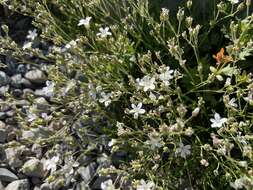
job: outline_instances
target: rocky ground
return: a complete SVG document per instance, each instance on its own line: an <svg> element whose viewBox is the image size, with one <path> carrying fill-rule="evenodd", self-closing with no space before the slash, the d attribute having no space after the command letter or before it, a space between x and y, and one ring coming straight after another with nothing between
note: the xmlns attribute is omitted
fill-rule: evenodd
<svg viewBox="0 0 253 190"><path fill-rule="evenodd" d="M43 190L72 189L80 190L87 189L101 189L101 183L109 178L99 176L97 171L102 167L110 166L112 163L107 155L110 150L108 143L110 140L105 136L100 134L96 131L89 131L90 135L85 141L77 139L80 144L80 148L73 149L65 140L59 138L52 144L49 143L50 139L61 131L60 124L51 121L50 113L55 109L56 105L50 101L50 91L53 86L47 78L47 64L35 58L31 59L31 64L23 64L14 59L10 56L1 56L0 79L0 190ZM3 7L1 7L0 24L8 24L11 37L22 46L25 42L28 31L33 29L31 23L32 19L15 14L4 15ZM33 128L32 125L25 129L19 121L19 117L26 118L28 123L32 123L35 118L39 117L48 123L47 127L43 126ZM83 127L85 125L79 120L73 124L73 128ZM124 157L124 154L114 154L114 163ZM35 143L38 138L44 139L48 139L48 142ZM48 49L47 44L38 44L38 47ZM36 114L31 112L32 109L37 109ZM28 98L34 97L33 102ZM85 150L89 150L87 155ZM74 138L79 135L73 135Z"/></svg>

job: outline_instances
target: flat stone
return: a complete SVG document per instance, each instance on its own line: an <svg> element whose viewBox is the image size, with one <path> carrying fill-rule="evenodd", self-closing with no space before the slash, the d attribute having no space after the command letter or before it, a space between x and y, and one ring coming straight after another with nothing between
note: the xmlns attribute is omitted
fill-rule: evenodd
<svg viewBox="0 0 253 190"><path fill-rule="evenodd" d="M22 179L24 180L18 180L14 181L7 185L8 186L4 189L7 190L30 190L30 188L29 183L27 179Z"/></svg>
<svg viewBox="0 0 253 190"><path fill-rule="evenodd" d="M79 168L78 168L77 172L79 173L82 178L84 183L89 183L89 182L93 177L96 171L96 164L97 163L93 162L92 163L87 166L88 167L83 167L83 166Z"/></svg>
<svg viewBox="0 0 253 190"><path fill-rule="evenodd" d="M15 168L18 167L20 167L21 166L23 162L19 159L19 157L23 148L22 146L18 147L12 147L5 149L5 153L8 164Z"/></svg>
<svg viewBox="0 0 253 190"><path fill-rule="evenodd" d="M47 78L43 71L39 70L40 69L34 69L36 70L32 70L28 72L25 74L25 78L29 80L30 82L38 84L42 84L46 82Z"/></svg>
<svg viewBox="0 0 253 190"><path fill-rule="evenodd" d="M8 76L7 74L6 76L6 73L2 71L0 71L0 87L3 86L7 85L8 83L9 85L10 80Z"/></svg>
<svg viewBox="0 0 253 190"><path fill-rule="evenodd" d="M17 180L18 180L18 177L13 173L7 169L5 168L0 168L0 179L1 181L10 182Z"/></svg>
<svg viewBox="0 0 253 190"><path fill-rule="evenodd" d="M39 160L35 158L33 158L25 162L22 168L22 170L24 173L26 175L30 177L35 177L42 178L44 175L43 163Z"/></svg>
<svg viewBox="0 0 253 190"><path fill-rule="evenodd" d="M6 118L6 113L4 112L0 112L0 119L2 120Z"/></svg>

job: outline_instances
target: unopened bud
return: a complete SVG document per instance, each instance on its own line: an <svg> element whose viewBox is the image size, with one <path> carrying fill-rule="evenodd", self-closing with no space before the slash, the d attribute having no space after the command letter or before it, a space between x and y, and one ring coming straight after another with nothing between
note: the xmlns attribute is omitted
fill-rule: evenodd
<svg viewBox="0 0 253 190"><path fill-rule="evenodd" d="M187 8L190 9L191 9L192 5L192 0L188 0L187 3Z"/></svg>
<svg viewBox="0 0 253 190"><path fill-rule="evenodd" d="M200 108L198 107L196 108L192 111L192 117L196 117L199 113L200 112Z"/></svg>

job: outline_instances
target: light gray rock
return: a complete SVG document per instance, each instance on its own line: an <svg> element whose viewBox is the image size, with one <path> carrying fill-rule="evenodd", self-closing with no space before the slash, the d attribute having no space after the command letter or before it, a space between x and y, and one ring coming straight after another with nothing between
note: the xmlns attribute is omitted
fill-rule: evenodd
<svg viewBox="0 0 253 190"><path fill-rule="evenodd" d="M5 168L0 168L0 179L1 181L10 182L17 180L18 180L18 177L13 173L7 169Z"/></svg>
<svg viewBox="0 0 253 190"><path fill-rule="evenodd" d="M5 117L7 117L5 112L0 112L0 119L2 120L7 118Z"/></svg>
<svg viewBox="0 0 253 190"><path fill-rule="evenodd" d="M51 190L52 188L50 184L48 183L44 183L40 186L40 190Z"/></svg>
<svg viewBox="0 0 253 190"><path fill-rule="evenodd" d="M87 184L94 176L94 175L96 172L96 164L97 163L93 162L92 163L87 166L88 167L83 167L83 166L78 168L77 172L79 173L83 180L83 182Z"/></svg>
<svg viewBox="0 0 253 190"><path fill-rule="evenodd" d="M76 187L76 190L90 190L89 185L87 184L84 183L86 182L80 182L82 183L78 183ZM100 189L100 188L101 187L97 188Z"/></svg>
<svg viewBox="0 0 253 190"><path fill-rule="evenodd" d="M4 122L0 121L0 143L1 143L5 142L7 135L8 134L6 126Z"/></svg>
<svg viewBox="0 0 253 190"><path fill-rule="evenodd" d="M8 76L7 74L6 76L6 73L2 71L0 71L0 87L4 86L8 84L9 84L10 80Z"/></svg>
<svg viewBox="0 0 253 190"><path fill-rule="evenodd" d="M0 143L4 143L6 140L8 133L6 129L4 128L0 128Z"/></svg>
<svg viewBox="0 0 253 190"><path fill-rule="evenodd" d="M40 138L49 138L51 134L52 136L52 131L51 131L47 128L42 126L38 126L40 127L30 129L30 130L25 131L24 129L22 132L22 137L20 137L24 140L34 140Z"/></svg>
<svg viewBox="0 0 253 190"><path fill-rule="evenodd" d="M39 160L35 158L33 158L25 162L21 170L25 173L24 174L30 177L36 177L41 178L43 177L45 172L43 168L43 163Z"/></svg>
<svg viewBox="0 0 253 190"><path fill-rule="evenodd" d="M42 71L38 69L34 69L36 70L32 70L28 72L25 74L25 78L29 80L30 82L38 84L44 84L42 83L46 82L47 78L43 71Z"/></svg>
<svg viewBox="0 0 253 190"><path fill-rule="evenodd" d="M7 161L10 166L15 167L13 168L19 167L21 166L23 162L21 161L19 157L20 157L22 150L25 147L21 146L19 147L12 147L5 149L5 153Z"/></svg>
<svg viewBox="0 0 253 190"><path fill-rule="evenodd" d="M48 102L44 97L38 97L40 98L36 98L34 101L36 105L36 107L38 110L46 112L46 111L50 109L51 106Z"/></svg>
<svg viewBox="0 0 253 190"><path fill-rule="evenodd" d="M9 85L5 85L7 86L3 86L1 87L0 85L0 95L5 96L6 94L9 90Z"/></svg>
<svg viewBox="0 0 253 190"><path fill-rule="evenodd" d="M8 184L6 188L4 189L7 190L30 190L30 188L29 183L27 179L22 179L24 180L18 180L11 182L13 183Z"/></svg>
<svg viewBox="0 0 253 190"><path fill-rule="evenodd" d="M20 74L15 74L17 75L13 75L11 78L11 86L15 87L16 88L21 88L22 82L22 75Z"/></svg>
<svg viewBox="0 0 253 190"><path fill-rule="evenodd" d="M0 182L0 190L5 190L5 189L1 181Z"/></svg>

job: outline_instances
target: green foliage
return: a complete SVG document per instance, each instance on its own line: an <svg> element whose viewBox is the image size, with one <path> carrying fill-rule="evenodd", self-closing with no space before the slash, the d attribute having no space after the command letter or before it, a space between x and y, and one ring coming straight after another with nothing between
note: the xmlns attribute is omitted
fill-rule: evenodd
<svg viewBox="0 0 253 190"><path fill-rule="evenodd" d="M36 2L15 0L1 3L16 11L34 17L34 24L41 32L40 39L53 44L49 54L30 48L23 50L7 37L1 37L1 54L12 53L14 57L25 63L27 53L55 63L49 69L49 77L55 84L54 101L70 112L54 114L56 118L68 117L75 113L76 117L86 120L92 117L99 123L104 117L109 125L103 126L103 132L117 140L112 149L112 153L120 151L127 152L128 158L116 168L108 168L100 173L120 173L138 189L141 178L155 183L156 189L224 189L237 188L253 189L252 139L253 109L253 79L251 71L253 44L252 38L253 16L247 11L249 6L248 1L234 4L233 1L210 1L204 6L213 8L206 16L205 22L200 18L195 18L190 14L196 15L198 5L190 1L186 2L186 6L178 9L176 15L170 15L169 10L144 0L140 1L136 0L125 1L119 0L74 0L40 1ZM78 26L79 20L92 17L87 25ZM74 72L82 75L82 79L72 77Z"/></svg>

